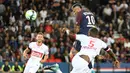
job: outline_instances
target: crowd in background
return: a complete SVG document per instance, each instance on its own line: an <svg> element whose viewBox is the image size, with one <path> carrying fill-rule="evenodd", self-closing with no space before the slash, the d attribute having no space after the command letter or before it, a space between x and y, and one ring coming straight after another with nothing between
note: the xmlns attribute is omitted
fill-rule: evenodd
<svg viewBox="0 0 130 73"><path fill-rule="evenodd" d="M28 45L31 41L35 41L35 36L38 31L43 32L45 35L45 39L44 43L49 46L49 53L50 51L48 62L70 62L69 53L71 49L73 42L73 41L70 37L66 35L67 33L62 32L63 27L68 29L68 31L72 31L73 33L77 33L79 28L79 26L75 25L75 16L72 12L71 7L75 0L0 0L0 62L4 62L7 60L10 62L16 62L14 61L22 62L26 62L26 60L24 59L22 54L24 50ZM110 0L108 4L102 5L97 5L97 8L95 9L88 8L84 6L83 9L86 10L91 10L95 14L96 24L100 29L100 31L99 38L100 38L104 41L111 47L113 51L117 56L118 59L122 62L130 62L130 0L121 0L113 1ZM24 16L26 11L30 9L31 9L35 10L38 14L38 18L34 21L29 22L31 21L26 20L25 16ZM110 56L106 54L102 56L102 58L101 62L111 62L111 59L108 57Z"/></svg>

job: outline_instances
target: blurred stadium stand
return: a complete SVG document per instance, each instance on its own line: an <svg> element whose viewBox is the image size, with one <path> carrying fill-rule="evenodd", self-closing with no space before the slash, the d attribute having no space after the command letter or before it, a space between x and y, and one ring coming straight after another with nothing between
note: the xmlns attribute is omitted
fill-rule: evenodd
<svg viewBox="0 0 130 73"><path fill-rule="evenodd" d="M24 59L22 54L27 45L32 41L35 41L35 37L36 33L40 31L44 33L45 35L45 39L44 43L48 45L50 49L49 52L50 52L50 56L47 62L47 63L54 62L59 62L59 63L63 62L67 63L71 61L69 58L69 54L73 40L70 39L66 34L67 33L61 32L62 28L66 28L74 33L78 32L79 27L75 25L75 17L71 11L71 7L74 2L79 1L84 7L82 8L90 10L95 14L96 24L100 29L100 31L99 38L106 42L112 49L113 51L117 56L121 63L124 63L129 66L123 69L126 71L126 68L129 70L130 63L130 0L0 0L0 61L2 64L7 60L10 62L14 62L16 61L24 63L28 60ZM26 20L24 15L25 13L28 9L32 9L36 11L38 15L37 19L31 23L30 21ZM101 67L105 62L106 66L109 66L109 63L112 63L112 61L108 54L104 53L101 57L101 60L97 63L101 64Z"/></svg>

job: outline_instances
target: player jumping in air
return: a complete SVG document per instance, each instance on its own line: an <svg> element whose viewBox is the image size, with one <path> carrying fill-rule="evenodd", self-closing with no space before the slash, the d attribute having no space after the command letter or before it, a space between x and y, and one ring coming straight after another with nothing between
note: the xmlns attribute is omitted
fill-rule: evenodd
<svg viewBox="0 0 130 73"><path fill-rule="evenodd" d="M28 61L25 68L23 73L36 73L40 66L40 62L41 63L47 62L46 61L48 58L49 51L48 50L48 46L47 46L44 44L43 43L44 39L43 34L42 32L39 32L36 37L36 42L31 42L28 47L24 50L23 56L26 58L27 58L27 54L30 50L31 52L31 56ZM44 59L42 59L43 57L44 55Z"/></svg>
<svg viewBox="0 0 130 73"><path fill-rule="evenodd" d="M116 58L115 55L107 45L106 43L101 40L97 38L98 32L99 31L95 28L90 28L92 29L89 29L88 35L89 35L91 36L87 36L83 34L77 34L76 36L76 40L79 40L80 41L79 45L80 43L80 51L73 57L72 62L73 69L72 69L71 73L91 73L92 67L93 69L92 65L92 61L93 63L96 56L97 56L97 54L98 56L102 48L104 48L104 50L108 52L108 53L112 58L114 62L115 67L120 67L120 63L119 62Z"/></svg>
<svg viewBox="0 0 130 73"><path fill-rule="evenodd" d="M75 3L74 5L72 5L72 9L73 11L76 14L76 24L79 25L80 29L79 29L79 32L77 34L84 34L84 35L88 35L88 31L89 31L89 29L93 28L93 27L97 27L95 26L95 19L94 19L94 14L91 12L90 11L86 11L82 9L82 5L80 3ZM79 51L80 50L80 45L79 45L80 44L80 41L79 40L75 40L75 45L76 45L75 47L77 47L75 49ZM71 49L74 50L74 48ZM75 51L76 52L76 51ZM75 53L76 54L76 53Z"/></svg>
<svg viewBox="0 0 130 73"><path fill-rule="evenodd" d="M95 27L95 23L94 14L92 12L83 10L82 7L82 5L78 3L75 3L72 7L72 9L74 13L75 15L76 13L76 24L80 26L79 33L79 34L83 34L87 35L90 28Z"/></svg>

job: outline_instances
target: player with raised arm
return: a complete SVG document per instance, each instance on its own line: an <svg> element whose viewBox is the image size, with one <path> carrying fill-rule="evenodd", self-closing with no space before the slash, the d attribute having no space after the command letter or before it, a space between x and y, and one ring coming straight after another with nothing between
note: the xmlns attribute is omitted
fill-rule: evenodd
<svg viewBox="0 0 130 73"><path fill-rule="evenodd" d="M83 34L77 34L76 36L76 40L79 40L80 41L79 45L80 43L80 47L78 48L81 48L79 52L73 57L72 62L73 69L72 69L71 73L91 73L92 67L93 69L92 65L92 61L94 65L94 60L97 55L99 55L100 52L103 47L104 49L104 50L108 52L108 53L112 58L114 62L114 66L118 68L120 67L120 63L119 62L116 58L115 55L107 45L106 43L101 40L97 38L98 32L99 31L95 28L91 28L89 31L88 35L90 36L87 36Z"/></svg>
<svg viewBox="0 0 130 73"><path fill-rule="evenodd" d="M24 50L23 55L26 59L27 58L27 54L30 50L31 51L31 55L27 63L23 73L36 73L40 66L40 62L41 63L47 62L46 61L48 58L49 51L48 50L48 45L47 47L44 43L43 45L44 37L44 36L42 32L39 32L36 37L36 42L31 42L28 47ZM43 57L44 55L44 59L42 59Z"/></svg>

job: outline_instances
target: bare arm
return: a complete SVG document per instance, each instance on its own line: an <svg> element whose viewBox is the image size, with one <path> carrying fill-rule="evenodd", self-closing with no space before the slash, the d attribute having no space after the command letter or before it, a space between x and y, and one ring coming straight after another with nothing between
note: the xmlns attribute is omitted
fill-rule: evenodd
<svg viewBox="0 0 130 73"><path fill-rule="evenodd" d="M114 62L114 66L118 68L120 67L120 63L116 58L115 54L110 50L109 49L108 53L112 58Z"/></svg>
<svg viewBox="0 0 130 73"><path fill-rule="evenodd" d="M106 52L112 57L113 61L116 61L117 60L115 54L110 50Z"/></svg>
<svg viewBox="0 0 130 73"><path fill-rule="evenodd" d="M112 50L111 51L109 47L106 47L109 49L106 50L109 55L110 55L114 62L114 66L118 68L120 67L120 63L116 57Z"/></svg>
<svg viewBox="0 0 130 73"><path fill-rule="evenodd" d="M48 55L46 55L45 54L44 59L43 59L39 62L43 63L47 61L48 57Z"/></svg>
<svg viewBox="0 0 130 73"><path fill-rule="evenodd" d="M23 55L26 59L27 57L27 53L31 50L28 48L26 48L23 53Z"/></svg>

